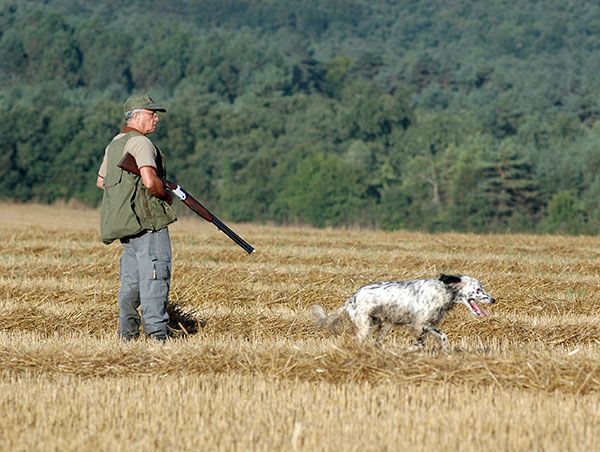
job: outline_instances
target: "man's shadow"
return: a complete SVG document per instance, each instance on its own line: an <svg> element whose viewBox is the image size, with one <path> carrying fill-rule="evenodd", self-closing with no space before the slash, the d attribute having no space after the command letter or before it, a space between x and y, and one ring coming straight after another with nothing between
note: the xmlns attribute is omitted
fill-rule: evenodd
<svg viewBox="0 0 600 452"><path fill-rule="evenodd" d="M168 324L172 337L184 337L196 334L206 325L206 320L199 318L196 309L184 308L176 303L178 302L170 301L167 307L167 311L169 315L169 322Z"/></svg>

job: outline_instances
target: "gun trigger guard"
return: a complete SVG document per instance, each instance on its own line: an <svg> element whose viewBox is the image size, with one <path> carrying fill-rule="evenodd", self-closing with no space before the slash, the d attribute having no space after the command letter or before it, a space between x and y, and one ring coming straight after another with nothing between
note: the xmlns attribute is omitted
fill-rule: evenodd
<svg viewBox="0 0 600 452"><path fill-rule="evenodd" d="M185 200L187 196L185 192L183 191L179 185L177 185L177 187L171 190L181 201Z"/></svg>

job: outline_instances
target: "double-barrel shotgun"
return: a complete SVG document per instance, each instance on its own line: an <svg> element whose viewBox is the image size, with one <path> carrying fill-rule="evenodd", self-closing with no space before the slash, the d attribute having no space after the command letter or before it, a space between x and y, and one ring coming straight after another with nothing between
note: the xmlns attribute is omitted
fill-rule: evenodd
<svg viewBox="0 0 600 452"><path fill-rule="evenodd" d="M193 211L208 222L212 223L249 254L255 250L252 246L240 237L204 206L180 186L175 183L163 178L161 178L166 188L174 194L187 206ZM122 169L137 176L141 176L140 172L135 159L131 154L126 153L118 165Z"/></svg>

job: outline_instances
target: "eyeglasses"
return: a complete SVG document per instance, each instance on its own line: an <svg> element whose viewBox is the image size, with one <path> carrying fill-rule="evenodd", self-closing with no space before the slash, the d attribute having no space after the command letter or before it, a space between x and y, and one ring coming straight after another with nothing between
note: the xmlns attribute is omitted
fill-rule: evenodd
<svg viewBox="0 0 600 452"><path fill-rule="evenodd" d="M141 113L147 114L153 117L154 117L158 116L158 112L156 111L140 110Z"/></svg>

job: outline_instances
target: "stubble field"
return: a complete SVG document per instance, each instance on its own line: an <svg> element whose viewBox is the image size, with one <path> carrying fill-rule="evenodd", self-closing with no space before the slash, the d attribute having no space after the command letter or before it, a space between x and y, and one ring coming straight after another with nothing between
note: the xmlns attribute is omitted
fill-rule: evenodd
<svg viewBox="0 0 600 452"><path fill-rule="evenodd" d="M116 338L119 244L106 246L98 241L98 212L61 207L0 204L0 450L408 450L595 450L600 443L600 237L440 234L229 225L257 249L250 257L211 225L196 219L182 219L171 227L174 261L171 297L172 325L178 337L163 345L145 339L123 344ZM437 276L440 272L473 275L499 300L486 319L475 319L460 305L440 325L450 339L450 353L441 353L431 338L424 352L409 353L410 337L405 331L393 331L382 350L369 345L357 346L349 333L336 336L314 328L308 306L319 302L329 310L338 306L356 289L367 282Z"/></svg>

